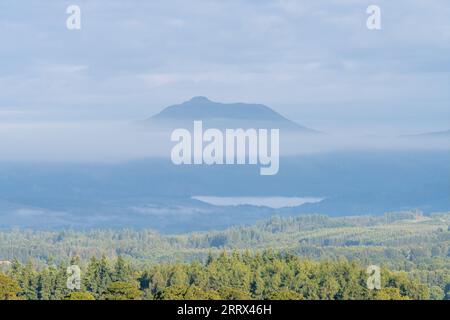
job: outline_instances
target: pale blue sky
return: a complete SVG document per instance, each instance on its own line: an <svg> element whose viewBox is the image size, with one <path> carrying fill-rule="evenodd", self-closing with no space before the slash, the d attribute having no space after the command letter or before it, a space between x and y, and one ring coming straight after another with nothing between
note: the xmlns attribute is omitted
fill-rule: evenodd
<svg viewBox="0 0 450 320"><path fill-rule="evenodd" d="M271 0L209 0L119 1L113 0L59 1L43 0L29 1L1 0L0 5L0 122L36 121L123 120L146 118L165 106L181 102L193 96L202 95L223 102L256 102L266 104L299 123L322 130L337 130L344 127L367 128L397 127L406 132L450 129L450 2L446 0L331 0L327 1ZM82 11L82 31L68 31L65 26L66 7L71 4L79 4ZM369 31L366 27L366 9L369 4L378 4L382 10L382 31Z"/></svg>

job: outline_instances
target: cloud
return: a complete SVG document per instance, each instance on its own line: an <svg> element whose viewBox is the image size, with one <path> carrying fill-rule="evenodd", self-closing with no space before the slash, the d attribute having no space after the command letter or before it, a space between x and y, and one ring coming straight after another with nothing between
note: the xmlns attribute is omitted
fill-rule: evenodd
<svg viewBox="0 0 450 320"><path fill-rule="evenodd" d="M417 126L424 113L428 119L434 118L444 127L443 119L450 116L448 109L450 78L450 9L446 0L426 1L421 0L377 1L382 10L383 28L381 32L369 32L365 26L367 15L365 9L372 2L355 0L316 1L276 0L248 1L241 0L223 1L192 0L188 6L181 0L137 2L79 0L83 22L79 33L65 29L65 3L46 0L28 3L7 0L2 3L3 16L0 20L0 35L2 42L0 49L0 110L20 109L41 114L37 119L47 121L56 117L65 121L83 118L91 120L144 118L167 105L178 103L198 94L224 101L258 102L268 104L299 121L322 125L320 119L324 113L332 117L346 116L370 124L372 118L364 116L364 112L355 112L349 104L357 105L368 114L383 113L386 119L392 118L392 112L398 120L405 111L413 110ZM328 110L340 110L332 115Z"/></svg>

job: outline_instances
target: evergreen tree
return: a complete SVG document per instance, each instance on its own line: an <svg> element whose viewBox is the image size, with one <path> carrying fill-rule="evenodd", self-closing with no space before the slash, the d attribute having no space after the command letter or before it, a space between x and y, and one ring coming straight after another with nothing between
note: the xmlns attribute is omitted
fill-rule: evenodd
<svg viewBox="0 0 450 320"><path fill-rule="evenodd" d="M120 256L119 256L116 261L114 266L114 270L111 277L113 282L114 281L127 281L131 279L132 279L132 271L130 265Z"/></svg>
<svg viewBox="0 0 450 320"><path fill-rule="evenodd" d="M20 292L20 288L19 285L16 280L6 276L7 275L0 274L0 300L17 300L19 299L18 294Z"/></svg>
<svg viewBox="0 0 450 320"><path fill-rule="evenodd" d="M106 292L102 295L102 299L109 300L141 300L143 295L139 288L138 284L135 282L127 282L119 281L117 282L113 282L108 285Z"/></svg>

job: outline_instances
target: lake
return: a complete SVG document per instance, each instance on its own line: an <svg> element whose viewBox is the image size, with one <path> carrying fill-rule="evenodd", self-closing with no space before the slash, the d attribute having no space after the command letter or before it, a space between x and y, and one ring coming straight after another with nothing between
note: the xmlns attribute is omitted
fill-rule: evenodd
<svg viewBox="0 0 450 320"><path fill-rule="evenodd" d="M205 196L195 196L191 198L197 200L213 205L220 206L233 206L244 205L263 206L275 209L290 207L294 207L302 205L308 203L316 203L321 202L324 198L312 197L282 197L278 196L268 197L227 197Z"/></svg>

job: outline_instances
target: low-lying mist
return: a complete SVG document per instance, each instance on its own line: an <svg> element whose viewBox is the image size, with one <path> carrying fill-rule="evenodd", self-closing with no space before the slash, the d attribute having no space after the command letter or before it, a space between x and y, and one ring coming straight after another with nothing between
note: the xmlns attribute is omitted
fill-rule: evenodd
<svg viewBox="0 0 450 320"><path fill-rule="evenodd" d="M47 123L30 123L0 124L0 162L45 162L49 161L66 162L121 162L131 160L154 157L170 157L170 151L175 143L170 141L171 131L163 128L147 127L134 123L108 122L51 122ZM378 135L361 135L357 132L309 134L299 134L280 131L280 155L284 156L342 151L409 151L446 150L450 149L449 137L391 136L382 132Z"/></svg>

